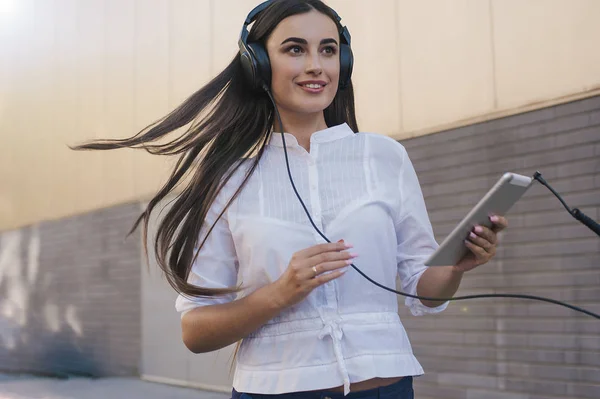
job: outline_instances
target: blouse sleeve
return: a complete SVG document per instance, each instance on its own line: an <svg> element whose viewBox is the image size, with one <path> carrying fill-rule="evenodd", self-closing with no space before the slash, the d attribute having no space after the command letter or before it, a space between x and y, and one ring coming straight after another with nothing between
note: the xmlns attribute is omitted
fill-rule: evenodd
<svg viewBox="0 0 600 399"><path fill-rule="evenodd" d="M219 219L199 252L193 265L187 280L191 284L207 288L226 288L233 287L237 284L238 261L229 225L228 212L226 211ZM178 295L175 305L176 309L182 315L188 311L201 306L226 303L234 300L237 294L231 294L207 298ZM197 246L201 243L209 229L227 204L230 196L225 195L227 184L219 193L208 211L197 242Z"/></svg>
<svg viewBox="0 0 600 399"><path fill-rule="evenodd" d="M403 146L402 151L402 163L400 169L400 186L401 198L399 218L396 224L397 242L397 257L398 273L401 281L402 291L417 296L417 284L422 275L428 267L423 264L429 256L437 249L438 245L435 239L418 179L412 163L409 158ZM428 313L437 313L443 311L448 305L448 301L435 308L426 307L419 299L406 297L405 304L411 311L416 316Z"/></svg>

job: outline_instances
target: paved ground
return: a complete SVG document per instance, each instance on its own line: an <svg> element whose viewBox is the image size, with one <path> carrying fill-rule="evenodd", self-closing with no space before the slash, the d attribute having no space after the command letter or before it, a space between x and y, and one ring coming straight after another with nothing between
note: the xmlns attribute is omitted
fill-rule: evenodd
<svg viewBox="0 0 600 399"><path fill-rule="evenodd" d="M0 399L160 399L228 399L230 395L223 394L148 382L132 378L87 379L83 378L61 379L42 378L29 376L20 376L0 375Z"/></svg>

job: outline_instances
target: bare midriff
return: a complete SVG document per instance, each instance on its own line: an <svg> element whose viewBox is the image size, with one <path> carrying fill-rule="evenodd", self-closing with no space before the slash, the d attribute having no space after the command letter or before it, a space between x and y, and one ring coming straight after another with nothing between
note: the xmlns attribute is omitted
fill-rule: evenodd
<svg viewBox="0 0 600 399"><path fill-rule="evenodd" d="M351 384L350 387L350 391L353 392L363 391L378 388L385 386L391 385L401 380L404 377L393 377L389 378L375 378ZM343 386L338 387L325 389L326 391L337 392L343 392L344 390Z"/></svg>

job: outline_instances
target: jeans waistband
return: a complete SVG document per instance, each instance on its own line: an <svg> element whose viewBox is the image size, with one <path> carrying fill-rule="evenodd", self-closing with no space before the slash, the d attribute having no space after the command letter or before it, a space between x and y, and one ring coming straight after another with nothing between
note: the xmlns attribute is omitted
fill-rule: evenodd
<svg viewBox="0 0 600 399"><path fill-rule="evenodd" d="M232 399L376 399L390 397L398 397L402 398L401 393L405 391L412 392L413 378L411 375L403 378L399 381L393 384L373 389L355 392L351 392L346 396L341 392L335 392L324 390L297 392L278 394L266 394L244 393L237 392L234 388L232 391Z"/></svg>

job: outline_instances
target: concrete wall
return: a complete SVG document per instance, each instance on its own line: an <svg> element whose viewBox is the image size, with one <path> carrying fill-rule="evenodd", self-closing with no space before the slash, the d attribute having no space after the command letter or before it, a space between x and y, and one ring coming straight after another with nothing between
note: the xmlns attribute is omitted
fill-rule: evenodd
<svg viewBox="0 0 600 399"><path fill-rule="evenodd" d="M416 380L416 391L419 398L479 399L600 398L600 325L598 320L555 305L512 299L479 299L452 303L445 313L433 317L411 318L403 308L402 315L417 356L423 363L427 375ZM600 220L600 96L585 100L414 139L403 141L418 173L436 236L440 242L504 172L510 171L531 176L537 169L572 208L577 207L595 220ZM459 294L492 293L518 293L542 296L570 302L600 314L600 239L591 231L571 217L549 190L537 182L508 214L510 226L502 235L496 260L465 275Z"/></svg>
<svg viewBox="0 0 600 399"><path fill-rule="evenodd" d="M0 133L4 151L0 161L0 229L12 229L43 220L56 219L127 202L144 200L157 191L171 165L166 159L128 151L100 153L74 153L66 147L88 139L130 136L167 113L221 70L234 56L242 21L258 0L18 0L0 11ZM600 2L593 0L455 0L451 1L375 0L332 0L327 3L337 9L352 33L356 61L354 77L359 124L362 129L402 138L411 137L591 95L600 91L600 54L597 50L597 39L600 35Z"/></svg>
<svg viewBox="0 0 600 399"><path fill-rule="evenodd" d="M40 223L30 227L0 233L0 370L58 374L78 374L98 376L115 375L138 375L140 359L140 294L141 290L139 233L134 234L125 240L125 236L139 212L139 204L124 205L56 221Z"/></svg>
<svg viewBox="0 0 600 399"><path fill-rule="evenodd" d="M231 392L233 372L231 368L235 344L217 351L201 354L195 354L189 351L182 342L180 315L175 310L176 293L166 281L156 262L154 255L149 253L149 268L142 263L141 282L141 351L140 376L146 380L201 388L216 391ZM158 214L154 214L150 222L149 243L153 243L155 230L158 223ZM159 205L161 209L169 204L169 198Z"/></svg>

